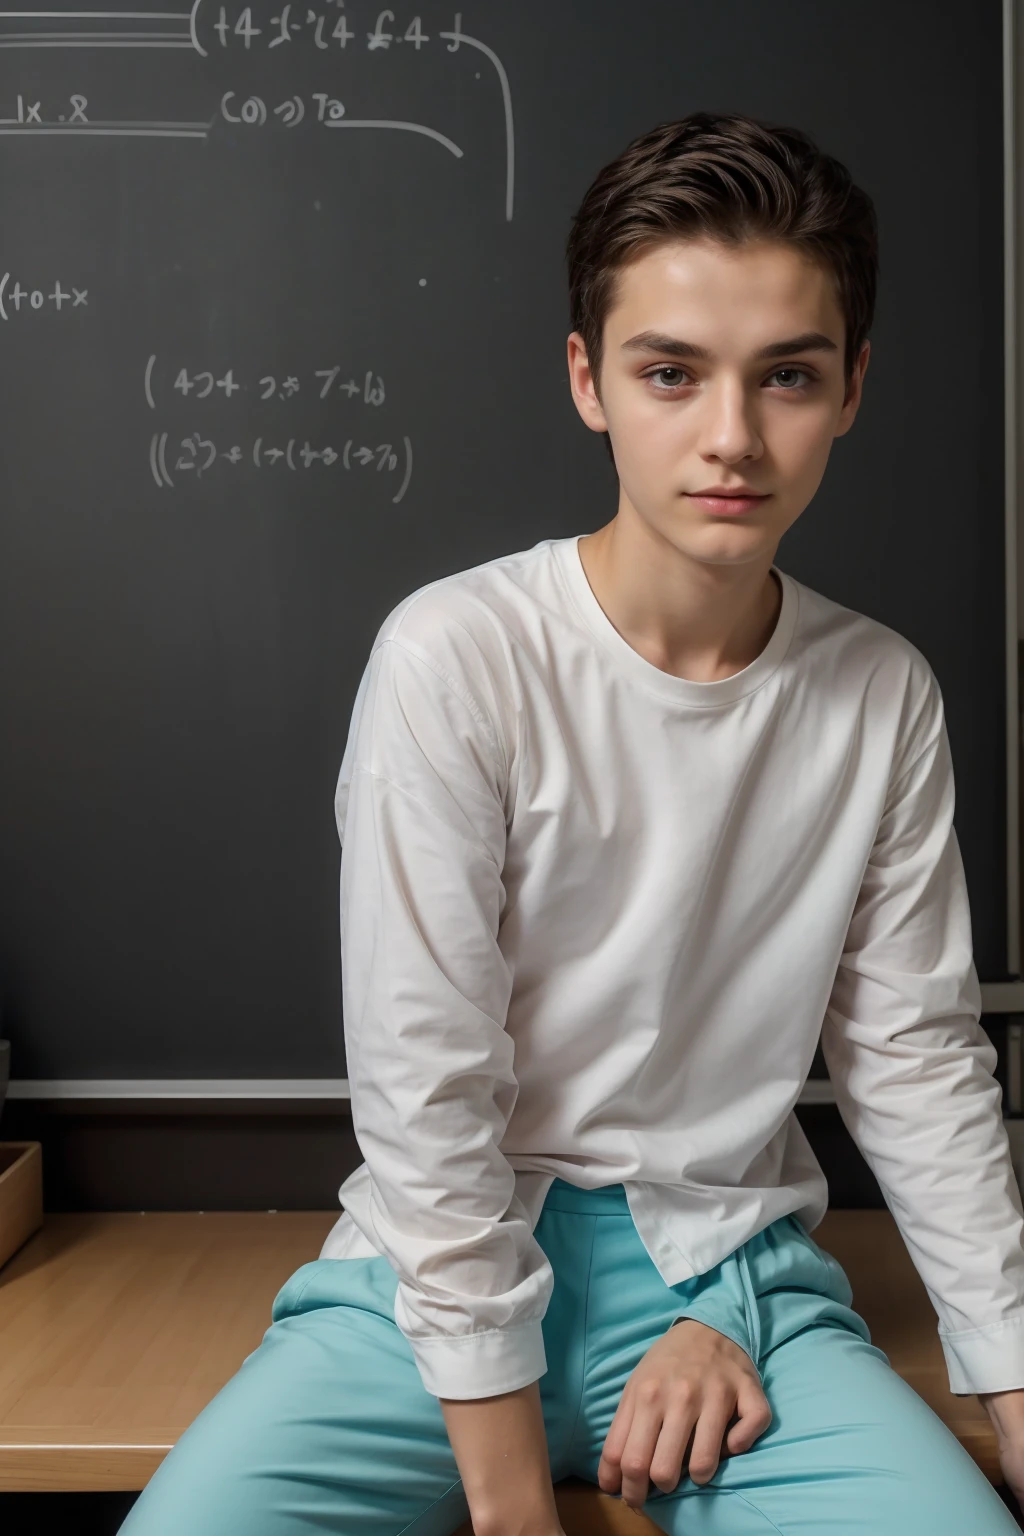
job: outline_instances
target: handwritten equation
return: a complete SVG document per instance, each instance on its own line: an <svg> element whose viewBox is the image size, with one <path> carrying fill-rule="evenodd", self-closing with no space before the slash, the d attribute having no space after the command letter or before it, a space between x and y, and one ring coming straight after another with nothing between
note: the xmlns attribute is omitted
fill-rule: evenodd
<svg viewBox="0 0 1024 1536"><path fill-rule="evenodd" d="M174 488L177 483L172 474L183 476L186 481L197 481L219 464L237 466L251 462L257 470L286 468L292 472L305 473L318 464L326 469L340 463L344 471L359 470L390 476L402 469L401 484L391 503L396 505L403 499L411 479L413 464L412 442L407 435L402 438L403 453L402 458L391 443L373 445L359 444L349 437L339 449L329 444L317 449L307 440L297 449L297 438L292 437L282 446L280 441L270 441L260 435L247 450L237 443L223 449L197 431L182 439L168 456L168 432L154 432L150 440L149 455L150 470L157 486Z"/></svg>
<svg viewBox="0 0 1024 1536"><path fill-rule="evenodd" d="M416 53L433 39L446 42L446 51L455 52L471 39L461 31L461 13L456 13L453 29L427 35L419 15L397 23L393 9L379 9L371 27L354 28L341 0L328 0L327 9L316 9L303 2L279 5L275 16L261 17L261 6L230 7L194 1L190 9L144 12L114 9L105 11L0 11L0 48L185 48L207 57L211 48L251 50L254 45L271 50L305 38L320 51L347 51L350 44L361 44L367 52L383 51L407 42ZM75 28L51 26L33 30L39 23L72 21Z"/></svg>
<svg viewBox="0 0 1024 1536"><path fill-rule="evenodd" d="M0 116L0 136L32 137L36 135L162 137L206 139L212 123L205 121L169 121L94 119L87 114L88 98L79 92L58 100L57 111L51 108L48 116L41 97L34 100L20 93L16 96L16 107L14 116Z"/></svg>
<svg viewBox="0 0 1024 1536"><path fill-rule="evenodd" d="M202 58L233 49L240 59L260 47L282 58L304 39L319 53L348 54L357 48L377 56L398 48L424 58L475 51L489 61L499 80L505 123L505 215L508 222L513 217L515 148L511 92L505 66L490 45L462 31L462 13L456 11L452 28L426 33L420 14L397 19L393 9L367 10L367 24L353 25L354 11L346 11L343 0L320 7L270 0L268 18L260 7L214 7L209 0L194 0L190 9L144 12L121 9L98 11L0 11L0 50L8 48L187 48ZM37 136L150 137L206 140L215 121L250 127L275 119L292 129L308 118L324 128L401 131L428 137L461 159L465 151L436 126L397 118L349 118L340 99L329 92L285 95L269 105L263 97L233 90L222 93L218 113L202 121L155 121L89 117L87 97L75 93L53 113L44 114L43 100L18 94L16 114L0 118L0 135L28 138Z"/></svg>
<svg viewBox="0 0 1024 1536"><path fill-rule="evenodd" d="M321 13L301 4L283 4L279 13L271 18L269 27L258 27L253 20L253 7L246 7L229 18L227 6L220 6L211 28L223 49L240 42L247 51L259 37L268 49L290 44L301 35L308 36L317 48L328 51L335 44L341 51L362 40L367 51L377 51L407 42L417 51L432 40L424 31L420 15L415 16L405 26L394 29L395 13L390 9L379 10L373 29L362 33L351 27L348 16ZM459 45L457 41L448 43L447 51L454 52ZM456 33L460 32L462 16L460 12L456 18ZM454 33L439 33L440 38L451 38Z"/></svg>
<svg viewBox="0 0 1024 1536"><path fill-rule="evenodd" d="M427 125L384 119L347 119L344 102L325 93L313 93L309 100L315 105L311 111L311 119L325 128L379 129L388 128L419 133L441 144L457 158L463 158L464 150L446 135ZM220 107L222 117L229 123L263 127L273 115L286 128L297 128L307 117L307 105L301 96L296 95L268 109L266 101L258 95L250 95L235 108L236 91L229 90L222 96Z"/></svg>
<svg viewBox="0 0 1024 1536"><path fill-rule="evenodd" d="M41 115L42 109L42 100L28 101L22 94L18 94L16 116L12 119L3 119L4 122L22 124L42 124L44 120ZM87 123L88 119L85 112L88 102L84 95L72 94L68 99L69 112L57 114L58 123L68 122L69 126L76 123Z"/></svg>
<svg viewBox="0 0 1024 1536"><path fill-rule="evenodd" d="M49 307L60 313L66 304L71 309L86 307L88 302L88 290L70 285L66 291L58 278L53 289L49 294L42 287L23 288L18 278L11 282L11 273L5 272L0 280L0 318L5 321L9 320L11 310L20 315L24 307L27 314Z"/></svg>
<svg viewBox="0 0 1024 1536"><path fill-rule="evenodd" d="M385 403L386 395L383 378L371 370L366 371L361 382L353 378L342 379L342 365L336 363L333 367L311 370L311 377L319 382L311 387L319 399L324 400L333 392L345 395L350 402L358 395L363 404L378 407ZM191 373L184 366L177 370L171 389L186 398L206 399L219 390L221 398L230 399L235 395L251 392L251 386L236 379L232 366L218 379L215 370L201 370ZM266 374L259 378L256 385L261 401L292 399L301 392L301 381L297 373L281 376ZM145 397L151 409L157 409L156 398L157 354L151 354L147 362L143 382Z"/></svg>

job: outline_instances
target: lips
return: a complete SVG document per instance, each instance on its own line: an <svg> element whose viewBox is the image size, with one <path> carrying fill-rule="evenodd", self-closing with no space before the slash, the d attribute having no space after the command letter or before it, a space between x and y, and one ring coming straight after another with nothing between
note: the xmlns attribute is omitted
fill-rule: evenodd
<svg viewBox="0 0 1024 1536"><path fill-rule="evenodd" d="M744 494L740 495L704 494L686 493L688 498L713 515L734 516L749 512L761 505L770 493L759 495Z"/></svg>

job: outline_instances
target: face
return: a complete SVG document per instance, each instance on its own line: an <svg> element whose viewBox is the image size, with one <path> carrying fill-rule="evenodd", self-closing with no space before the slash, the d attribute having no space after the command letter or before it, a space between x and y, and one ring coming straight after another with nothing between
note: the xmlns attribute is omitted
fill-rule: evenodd
<svg viewBox="0 0 1024 1536"><path fill-rule="evenodd" d="M656 535L698 561L714 564L772 563L779 540L808 504L822 479L833 439L849 430L857 411L870 347L865 342L847 392L843 374L844 322L828 271L786 244L761 240L732 248L703 238L660 245L623 269L606 319L598 395L579 332L568 337L569 371L574 400L587 426L610 435L620 482L620 513L634 514ZM730 503L698 498L699 491L744 487L764 495L745 511L729 513Z"/></svg>

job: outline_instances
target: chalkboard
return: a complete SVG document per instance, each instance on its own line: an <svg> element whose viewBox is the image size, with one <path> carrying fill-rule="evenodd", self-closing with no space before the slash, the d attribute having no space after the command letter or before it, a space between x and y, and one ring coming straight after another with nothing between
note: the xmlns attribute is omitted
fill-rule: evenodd
<svg viewBox="0 0 1024 1536"><path fill-rule="evenodd" d="M580 0L398 5L154 0L151 9L0 14L0 375L3 381L0 532L0 995L19 1079L344 1076L334 789L358 681L379 623L401 598L426 582L542 540L600 528L615 512L617 486L601 442L580 423L567 388L564 246L571 216L594 173L645 128L695 109L738 111L802 127L845 162L876 201L881 227L881 292L863 408L852 432L836 442L823 486L776 556L798 580L905 633L930 658L943 690L957 778L957 813L982 981L1006 977L1006 766L1002 424L1001 10L997 0L861 0L849 7L804 0Z"/></svg>

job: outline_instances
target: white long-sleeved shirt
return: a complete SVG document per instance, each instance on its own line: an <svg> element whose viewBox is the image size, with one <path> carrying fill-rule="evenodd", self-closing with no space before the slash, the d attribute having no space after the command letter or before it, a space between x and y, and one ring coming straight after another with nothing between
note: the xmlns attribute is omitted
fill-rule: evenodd
<svg viewBox="0 0 1024 1536"><path fill-rule="evenodd" d="M769 644L749 666L725 679L703 683L664 673L629 645L606 616L586 579L575 537L553 539L424 585L397 605L380 627L358 689L338 784L344 1027L354 1129L365 1161L340 1187L344 1211L323 1245L322 1257L386 1256L399 1278L394 1312L428 1392L453 1399L493 1395L528 1385L546 1372L542 1327L554 1274L533 1233L553 1177L589 1188L622 1181L639 1237L668 1286L705 1272L790 1211L811 1231L827 1210L827 1184L794 1111L820 1036L841 1116L874 1173L934 1307L953 1393L1024 1388L1024 1217L1003 1122L994 1048L982 1030L966 881L953 823L954 783L940 688L922 652L894 630L830 600L777 568L782 607Z"/></svg>

